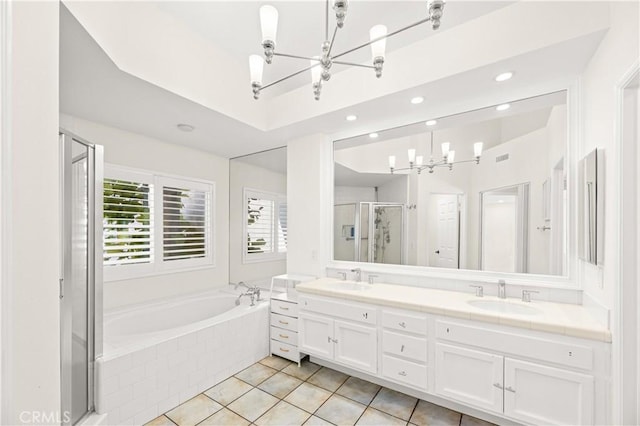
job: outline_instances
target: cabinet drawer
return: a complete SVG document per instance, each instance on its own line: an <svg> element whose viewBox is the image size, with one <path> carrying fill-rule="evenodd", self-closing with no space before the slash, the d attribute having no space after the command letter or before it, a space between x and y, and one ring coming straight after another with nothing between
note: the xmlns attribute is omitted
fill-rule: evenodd
<svg viewBox="0 0 640 426"><path fill-rule="evenodd" d="M286 343L297 346L298 342L298 333L294 331L289 330L273 326L271 326L271 339L277 340L281 342Z"/></svg>
<svg viewBox="0 0 640 426"><path fill-rule="evenodd" d="M289 316L294 317L298 317L298 307L297 303L287 302L279 300L271 299L271 312L275 313Z"/></svg>
<svg viewBox="0 0 640 426"><path fill-rule="evenodd" d="M272 313L271 314L270 324L273 326L297 332L298 328L298 322L297 318L290 317L278 314Z"/></svg>
<svg viewBox="0 0 640 426"><path fill-rule="evenodd" d="M384 377L394 381L402 383L415 388L423 389L427 389L427 367L408 361L385 355L382 361L382 372Z"/></svg>
<svg viewBox="0 0 640 426"><path fill-rule="evenodd" d="M427 334L427 316L424 314L404 312L405 311L395 311L384 309L382 312L382 325L387 328L413 333L426 336Z"/></svg>
<svg viewBox="0 0 640 426"><path fill-rule="evenodd" d="M411 359L421 363L426 364L427 360L427 343L426 339L393 332L385 330L383 332L383 352L394 355Z"/></svg>
<svg viewBox="0 0 640 426"><path fill-rule="evenodd" d="M307 311L314 312L350 320L374 325L377 323L376 318L376 309L374 306L356 303L347 303L306 296L300 296L299 301L299 309Z"/></svg>
<svg viewBox="0 0 640 426"><path fill-rule="evenodd" d="M540 338L524 336L518 334L481 327L470 326L451 321L439 320L436 323L436 337L441 340L446 340L484 348L503 353L524 356L542 361L551 362L582 369L589 370L593 369L593 349L585 346Z"/></svg>
<svg viewBox="0 0 640 426"><path fill-rule="evenodd" d="M280 342L272 339L270 343L271 349L271 353L293 361L298 362L299 360L299 349L295 346Z"/></svg>

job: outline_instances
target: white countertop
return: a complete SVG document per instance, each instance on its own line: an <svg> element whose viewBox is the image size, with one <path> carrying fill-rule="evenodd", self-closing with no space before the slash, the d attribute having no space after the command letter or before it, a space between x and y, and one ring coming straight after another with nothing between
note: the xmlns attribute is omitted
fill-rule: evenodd
<svg viewBox="0 0 640 426"><path fill-rule="evenodd" d="M611 342L611 332L598 322L583 306L539 301L525 302L513 298L501 299L494 297L477 297L472 294L434 289L376 283L371 285L362 283L366 290L353 290L347 288L355 284L350 281L344 281L332 278L324 278L299 284L295 288L300 293L313 294L418 311L434 314L552 333L606 342ZM535 309L539 311L531 314L504 313L472 306L469 302L479 300L493 301L500 304L518 305ZM345 290L339 287L344 284Z"/></svg>

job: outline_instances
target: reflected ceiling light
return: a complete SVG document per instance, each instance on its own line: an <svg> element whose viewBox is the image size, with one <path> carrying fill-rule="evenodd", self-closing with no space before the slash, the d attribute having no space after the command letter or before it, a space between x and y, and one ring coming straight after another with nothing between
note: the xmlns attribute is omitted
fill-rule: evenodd
<svg viewBox="0 0 640 426"><path fill-rule="evenodd" d="M251 83L254 99L258 99L262 90L289 79L310 69L319 68L321 78L314 79L312 84L315 99L319 100L322 82L327 82L331 77L331 68L334 64L339 65L354 66L373 69L377 77L381 78L385 56L386 42L387 38L424 23L431 22L433 31L439 28L446 0L427 0L426 5L426 17L414 23L391 32L387 32L387 27L383 25L375 25L370 30L368 42L332 55L335 38L339 29L343 28L349 4L349 0L326 0L324 40L321 44L321 54L317 57L288 54L276 51L276 41L278 22L278 12L276 8L270 5L263 5L259 10L262 36L262 46L264 53L264 60L258 63L250 59ZM276 56L313 61L308 68L297 71L266 85L262 86L263 61L270 65ZM343 56L371 45L372 60L370 65L337 60ZM329 16L330 2L335 15L335 27L331 35L329 31Z"/></svg>
<svg viewBox="0 0 640 426"><path fill-rule="evenodd" d="M425 122L425 125L428 126L433 126L437 124L437 120L429 120Z"/></svg>
<svg viewBox="0 0 640 426"><path fill-rule="evenodd" d="M348 121L355 121L357 118L357 116L355 115L348 115L344 118Z"/></svg>
<svg viewBox="0 0 640 426"><path fill-rule="evenodd" d="M496 76L495 79L496 82L501 82L506 81L512 78L513 76L513 72L505 72Z"/></svg>
<svg viewBox="0 0 640 426"><path fill-rule="evenodd" d="M429 173L433 173L436 167L446 167L452 170L454 164L473 162L479 164L482 153L483 146L483 142L477 142L473 144L474 154L474 159L455 161L456 151L451 149L451 142L445 142L441 144L442 156L441 160L435 160L433 154L433 132L431 132L431 144L430 159L425 165L423 155L416 155L416 150L412 148L407 150L407 154L409 162L409 167L401 168L396 168L396 156L389 156L388 161L391 175L396 171L416 170L419 175L423 170L428 169Z"/></svg>
<svg viewBox="0 0 640 426"><path fill-rule="evenodd" d="M180 130L184 132L192 132L195 128L193 125L181 123L176 126L179 130Z"/></svg>
<svg viewBox="0 0 640 426"><path fill-rule="evenodd" d="M420 96L419 96L412 98L410 102L413 104L420 104L424 101L424 97Z"/></svg>
<svg viewBox="0 0 640 426"><path fill-rule="evenodd" d="M504 111L510 108L510 104L501 104L502 105L498 105L496 108L497 111Z"/></svg>
<svg viewBox="0 0 640 426"><path fill-rule="evenodd" d="M374 139L379 137L379 134L375 132L372 133L370 133L369 136L371 139Z"/></svg>

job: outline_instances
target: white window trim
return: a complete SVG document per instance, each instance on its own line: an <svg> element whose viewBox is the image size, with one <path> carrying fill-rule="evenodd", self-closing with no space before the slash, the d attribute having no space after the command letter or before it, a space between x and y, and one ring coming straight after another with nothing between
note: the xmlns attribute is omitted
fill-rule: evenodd
<svg viewBox="0 0 640 426"><path fill-rule="evenodd" d="M242 260L243 264L248 264L264 262L269 262L282 260L286 260L287 252L281 252L277 251L277 230L274 230L276 252L262 253L256 253L249 255L247 252L247 242L248 226L246 214L247 197L268 199L276 202L276 218L278 213L278 206L282 203L286 203L286 195L268 191L246 187L243 190L242 208L243 214L242 241L241 247L242 249ZM276 219L274 228L278 222Z"/></svg>
<svg viewBox="0 0 640 426"><path fill-rule="evenodd" d="M216 183L211 181L128 167L111 164L105 164L105 178L112 179L119 179L150 184L153 185L154 203L152 242L152 257L150 263L125 265L103 268L103 278L105 282L118 281L203 269L215 268L215 228L216 218L215 213ZM205 246L207 250L205 257L200 258L164 261L162 244L163 238L163 205L162 186L182 187L197 190L210 191L210 195L207 201L207 208L209 219L208 232L205 233Z"/></svg>

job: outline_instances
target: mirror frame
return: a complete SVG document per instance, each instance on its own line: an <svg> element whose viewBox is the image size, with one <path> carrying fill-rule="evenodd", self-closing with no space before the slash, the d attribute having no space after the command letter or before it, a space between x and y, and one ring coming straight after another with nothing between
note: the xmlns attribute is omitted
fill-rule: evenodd
<svg viewBox="0 0 640 426"><path fill-rule="evenodd" d="M328 258L325 265L326 269L348 269L359 268L373 273L452 280L465 282L497 283L500 279L512 284L562 290L581 290L577 280L578 270L578 221L570 218L577 218L578 187L577 158L578 137L580 133L581 105L580 86L576 79L567 84L553 84L508 94L498 94L483 102L477 101L470 101L464 111L455 110L451 107L433 111L429 115L410 122L396 122L383 127L358 128L354 131L329 134L327 142L330 146L330 159L326 169L327 173L326 184L328 202L324 209L329 218L324 233L330 237L327 249ZM566 91L567 123L566 161L568 186L567 207L565 214L565 221L567 228L567 274L562 276L521 273L513 273L459 269L448 269L424 266L382 264L334 260L333 228L334 178L334 143L341 140L391 128L409 125L429 119L472 111L526 98L548 94L559 91Z"/></svg>

